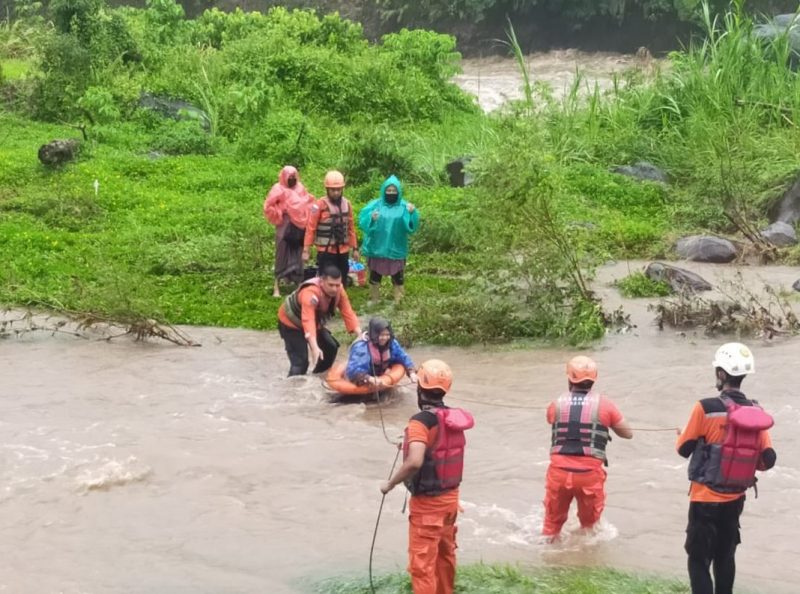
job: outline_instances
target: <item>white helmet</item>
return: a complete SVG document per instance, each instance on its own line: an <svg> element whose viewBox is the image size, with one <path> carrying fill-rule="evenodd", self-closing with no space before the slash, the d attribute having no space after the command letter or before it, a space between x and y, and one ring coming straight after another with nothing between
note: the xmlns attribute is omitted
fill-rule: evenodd
<svg viewBox="0 0 800 594"><path fill-rule="evenodd" d="M721 368L727 373L732 376L742 376L755 373L755 369L754 358L749 348L740 343L733 342L722 345L716 352L712 365L715 368Z"/></svg>

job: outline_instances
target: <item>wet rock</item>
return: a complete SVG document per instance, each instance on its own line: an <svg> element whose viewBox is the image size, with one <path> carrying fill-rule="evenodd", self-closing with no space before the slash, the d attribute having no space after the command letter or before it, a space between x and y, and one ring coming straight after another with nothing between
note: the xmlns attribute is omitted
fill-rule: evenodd
<svg viewBox="0 0 800 594"><path fill-rule="evenodd" d="M674 266L659 262L652 262L645 268L645 275L652 280L668 283L674 292L684 292L688 291L693 292L707 291L712 289L711 284L696 273Z"/></svg>
<svg viewBox="0 0 800 594"><path fill-rule="evenodd" d="M800 292L800 279L798 279L792 286L792 288L796 291Z"/></svg>
<svg viewBox="0 0 800 594"><path fill-rule="evenodd" d="M680 257L692 261L718 263L727 263L733 261L738 255L737 250L733 243L729 240L713 236L708 236L696 235L679 239L676 245L676 250Z"/></svg>
<svg viewBox="0 0 800 594"><path fill-rule="evenodd" d="M800 176L793 184L775 204L769 210L769 216L770 222L783 222L793 226L800 218Z"/></svg>
<svg viewBox="0 0 800 594"><path fill-rule="evenodd" d="M791 66L796 70L798 63L798 56L800 56L800 18L795 14L784 14L776 15L769 21L758 24L753 27L753 35L757 38L769 42L773 41L786 34L788 29L788 39L790 47L794 55L792 57Z"/></svg>
<svg viewBox="0 0 800 594"><path fill-rule="evenodd" d="M61 166L72 160L77 156L80 146L80 142L76 139L56 139L40 147L38 151L38 157L41 163L47 166L54 167Z"/></svg>
<svg viewBox="0 0 800 594"><path fill-rule="evenodd" d="M631 177L639 180L659 182L664 183L668 183L669 179L667 175L663 170L648 162L644 161L640 161L632 165L621 166L613 168L612 172Z"/></svg>
<svg viewBox="0 0 800 594"><path fill-rule="evenodd" d="M774 246L781 247L785 247L795 245L798 243L796 232L793 226L785 222L777 221L769 226L760 233L763 238Z"/></svg>
<svg viewBox="0 0 800 594"><path fill-rule="evenodd" d="M140 98L138 103L139 107L151 110L159 114L163 117L178 120L197 121L207 133L211 128L211 121L207 113L201 109L185 101L178 99L173 99L147 93L143 93Z"/></svg>
<svg viewBox="0 0 800 594"><path fill-rule="evenodd" d="M472 156L465 156L454 160L446 165L446 169L451 187L463 187L473 184L474 178L471 173L465 171L466 166L472 161Z"/></svg>

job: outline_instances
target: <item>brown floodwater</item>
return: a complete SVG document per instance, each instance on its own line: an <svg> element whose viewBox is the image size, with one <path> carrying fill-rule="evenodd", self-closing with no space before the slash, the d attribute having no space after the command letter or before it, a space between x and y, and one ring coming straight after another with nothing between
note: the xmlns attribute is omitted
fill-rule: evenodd
<svg viewBox="0 0 800 594"><path fill-rule="evenodd" d="M366 576L369 547L380 498L378 484L388 473L396 451L383 439L379 414L383 411L389 436L399 435L416 405L411 390L403 388L379 410L376 404L332 405L316 377L284 378L288 366L278 334L232 329L185 328L203 347L189 348L119 339L109 342L39 334L0 341L0 519L1 593L276 593L309 591L317 581L333 576ZM633 441L615 440L609 447L608 506L596 536L578 535L574 509L561 545L538 544L549 435L542 408L565 387L564 363L575 352L567 349L423 348L409 350L417 362L435 356L450 362L456 376L450 403L473 411L477 426L469 432L459 532L460 561L517 562L525 566L560 564L603 565L685 578L683 544L687 507L686 462L674 453L674 432L636 432ZM800 405L793 386L800 355L798 339L751 340L758 371L743 387L776 417L773 439L778 455L777 467L760 478L758 500L749 495L742 521L743 541L737 556L738 584L753 593L786 594L797 592L800 521L797 503L800 492ZM599 387L613 398L634 428L671 428L684 424L694 400L714 394L711 357L722 339L655 329L644 302L619 299L607 283L641 264L618 263L601 269L596 286L609 302L622 303L638 326L628 333L609 336L587 352L600 364ZM388 495L374 557L377 572L404 570L406 529L401 488ZM743 268L743 285L757 287L762 277L784 287L800 276L800 268ZM733 276L729 266L690 265L711 280Z"/></svg>

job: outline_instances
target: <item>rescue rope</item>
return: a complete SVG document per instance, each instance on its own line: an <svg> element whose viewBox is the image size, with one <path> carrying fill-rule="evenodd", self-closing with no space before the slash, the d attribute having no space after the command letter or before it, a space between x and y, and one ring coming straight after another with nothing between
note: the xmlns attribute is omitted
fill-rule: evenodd
<svg viewBox="0 0 800 594"><path fill-rule="evenodd" d="M383 435L387 442L395 447L399 445L396 441L392 441L389 437L386 430L382 408L381 397L381 393L375 372L374 363L370 355L370 364L372 373L372 377L377 381L374 385L374 392L378 407L380 418Z"/></svg>
<svg viewBox="0 0 800 594"><path fill-rule="evenodd" d="M372 594L376 592L373 582L373 570L372 572L374 550L379 524L381 518L383 506L386 498L386 494L382 494L382 496L377 516L373 534L369 557L369 581ZM390 480L394 472L395 467L400 455L401 450L398 448L391 468L387 480Z"/></svg>
<svg viewBox="0 0 800 594"><path fill-rule="evenodd" d="M547 410L547 405L527 405L505 404L494 402L468 399L458 396L447 395L448 400L454 400L489 406L504 408L524 409L535 410Z"/></svg>

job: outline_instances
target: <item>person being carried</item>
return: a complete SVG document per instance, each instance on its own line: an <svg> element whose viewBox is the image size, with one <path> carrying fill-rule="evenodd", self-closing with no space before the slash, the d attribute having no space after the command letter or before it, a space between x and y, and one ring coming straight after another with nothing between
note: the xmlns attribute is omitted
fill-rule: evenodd
<svg viewBox="0 0 800 594"><path fill-rule="evenodd" d="M557 539L567 518L573 497L577 502L577 512L581 527L585 530L591 529L599 521L605 505L606 457L606 445L610 439L609 428L621 438L632 439L632 431L613 402L593 389L598 374L596 362L585 356L575 356L567 364L568 391L549 405L546 413L547 421L552 427L550 463L547 471L544 502L545 512L542 534L545 541L552 542Z"/></svg>
<svg viewBox="0 0 800 594"><path fill-rule="evenodd" d="M712 362L720 395L696 401L686 426L678 437L676 447L679 454L685 458L691 456L688 472L690 482L688 522L684 547L688 557L688 570L692 594L732 594L735 575L735 551L741 541L739 520L745 501L745 491L756 483L755 471L771 470L777 459L768 431L774 420L753 400L748 399L740 389L744 377L755 372L754 358L749 348L740 343L726 343L717 350ZM714 579L710 574L712 564Z"/></svg>
<svg viewBox="0 0 800 594"><path fill-rule="evenodd" d="M383 276L391 276L394 291L394 299L396 303L401 302L404 292L404 273L408 252L409 236L418 230L420 222L419 212L412 203L406 201L403 196L403 188L398 178L392 175L383 182L380 189L380 196L366 205L359 215L359 225L364 233L363 252L368 259L370 298L371 303L377 303L380 298L380 284Z"/></svg>
<svg viewBox="0 0 800 594"><path fill-rule="evenodd" d="M421 412L411 418L406 429L403 444L403 464L389 479L380 485L381 493L386 494L403 481L411 493L409 517L409 570L414 594L453 594L456 565L456 521L459 509L459 488L462 478L464 453L466 441L464 432L474 426L474 417L464 409L446 407L443 400L451 389L453 377L450 367L442 361L433 359L423 363L418 372L418 406Z"/></svg>
<svg viewBox="0 0 800 594"><path fill-rule="evenodd" d="M313 244L317 248L316 263L320 271L327 266L336 266L341 272L343 283L347 284L349 271L349 255L352 248L354 261L360 259L355 229L352 205L343 195L345 184L344 176L339 171L328 171L324 181L326 196L318 200L311 208L305 236L302 258L306 262L310 257L310 249Z"/></svg>
<svg viewBox="0 0 800 594"><path fill-rule="evenodd" d="M346 371L347 378L356 385L376 385L380 383L379 378L394 365L399 364L403 365L410 380L416 383L417 377L412 360L394 337L389 321L380 317L370 319L367 332L351 346Z"/></svg>
<svg viewBox="0 0 800 594"><path fill-rule="evenodd" d="M278 182L272 186L265 200L263 209L265 218L275 226L275 259L273 297L280 297L279 283L283 280L293 283L300 283L303 279L303 263L302 252L306 226L310 210L315 198L306 189L300 180L299 173L295 167L286 165L280 172Z"/></svg>
<svg viewBox="0 0 800 594"><path fill-rule="evenodd" d="M347 331L358 336L361 332L358 319L353 310L346 292L342 284L342 276L338 268L330 266L323 269L320 276L304 282L284 300L278 311L279 329L290 363L289 376L302 375L307 372L309 365L308 351L311 350L311 361L316 365L312 373L319 373L328 370L335 360L338 350L339 344L325 325L338 308L342 316Z"/></svg>

